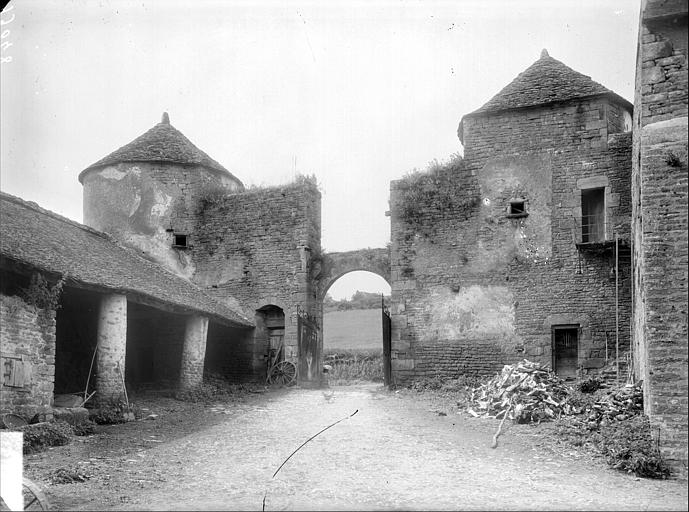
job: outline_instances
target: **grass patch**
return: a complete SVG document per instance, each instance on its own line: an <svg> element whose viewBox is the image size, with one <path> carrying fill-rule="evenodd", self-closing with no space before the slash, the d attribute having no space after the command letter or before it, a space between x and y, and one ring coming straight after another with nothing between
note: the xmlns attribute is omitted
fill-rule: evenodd
<svg viewBox="0 0 689 512"><path fill-rule="evenodd" d="M324 351L324 363L332 367L328 374L328 379L331 384L342 384L351 383L359 381L366 381L383 382L383 360L382 349L377 349L355 350L330 349Z"/></svg>

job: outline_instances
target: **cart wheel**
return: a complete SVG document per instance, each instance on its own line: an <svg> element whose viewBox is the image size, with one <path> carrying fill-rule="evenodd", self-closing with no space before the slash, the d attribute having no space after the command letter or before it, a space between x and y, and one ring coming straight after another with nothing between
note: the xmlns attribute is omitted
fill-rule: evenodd
<svg viewBox="0 0 689 512"><path fill-rule="evenodd" d="M286 386L291 384L296 380L297 369L295 364L290 361L281 361L273 367L269 376L269 383L282 385Z"/></svg>
<svg viewBox="0 0 689 512"><path fill-rule="evenodd" d="M38 485L27 478L23 478L23 488L24 510L50 510L50 505L47 498Z"/></svg>

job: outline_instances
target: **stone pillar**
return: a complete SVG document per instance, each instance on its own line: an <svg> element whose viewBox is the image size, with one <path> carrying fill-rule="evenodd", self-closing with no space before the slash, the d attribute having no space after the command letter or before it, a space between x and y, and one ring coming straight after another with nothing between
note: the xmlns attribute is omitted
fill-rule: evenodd
<svg viewBox="0 0 689 512"><path fill-rule="evenodd" d="M205 357L209 318L197 315L188 317L186 324L180 371L179 384L180 389L191 389L198 386L202 383Z"/></svg>
<svg viewBox="0 0 689 512"><path fill-rule="evenodd" d="M97 401L102 402L119 398L124 395L123 380L122 375L125 375L125 361L127 334L127 300L125 295L118 294L103 296L100 303L97 334L98 340L96 389L97 393Z"/></svg>

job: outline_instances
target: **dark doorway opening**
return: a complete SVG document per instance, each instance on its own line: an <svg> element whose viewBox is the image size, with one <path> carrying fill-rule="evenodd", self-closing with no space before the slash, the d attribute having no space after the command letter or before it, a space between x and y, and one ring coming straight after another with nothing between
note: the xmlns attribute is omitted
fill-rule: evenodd
<svg viewBox="0 0 689 512"><path fill-rule="evenodd" d="M149 306L128 301L127 316L127 338L125 368L126 384L136 390L151 389L172 389L176 387L179 379L186 321L185 316L162 311Z"/></svg>
<svg viewBox="0 0 689 512"><path fill-rule="evenodd" d="M89 380L89 371L97 342L97 336L100 296L93 292L75 288L65 287L61 295L60 307L56 312L56 337L54 394L78 394L83 395L88 380L91 391L95 388L95 362L92 369L92 373Z"/></svg>
<svg viewBox="0 0 689 512"><path fill-rule="evenodd" d="M565 379L573 379L577 377L578 357L578 349L579 325L565 325L563 326L553 326L552 339L553 368L557 375Z"/></svg>

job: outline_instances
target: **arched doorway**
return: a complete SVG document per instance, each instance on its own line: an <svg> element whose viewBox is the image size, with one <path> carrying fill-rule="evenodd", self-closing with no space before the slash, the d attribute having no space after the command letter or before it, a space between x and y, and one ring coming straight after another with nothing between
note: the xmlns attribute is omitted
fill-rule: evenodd
<svg viewBox="0 0 689 512"><path fill-rule="evenodd" d="M364 381L385 382L386 360L389 368L389 350L384 350L382 302L388 303L391 290L389 283L380 275L372 272L356 270L346 273L335 279L325 291L323 301L323 353L324 363L330 367L329 382L341 385L353 381Z"/></svg>

